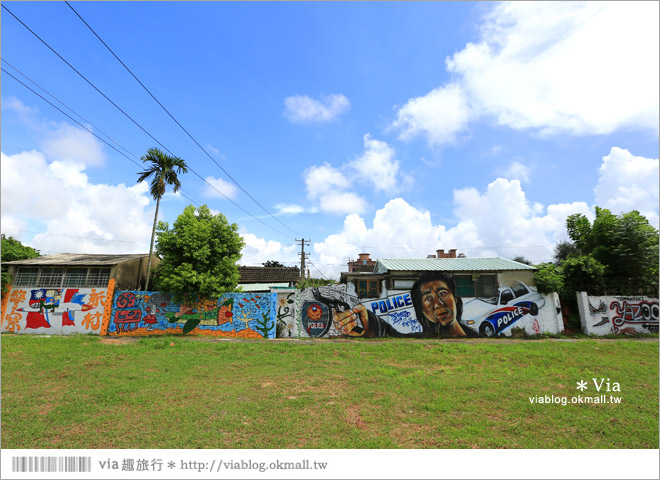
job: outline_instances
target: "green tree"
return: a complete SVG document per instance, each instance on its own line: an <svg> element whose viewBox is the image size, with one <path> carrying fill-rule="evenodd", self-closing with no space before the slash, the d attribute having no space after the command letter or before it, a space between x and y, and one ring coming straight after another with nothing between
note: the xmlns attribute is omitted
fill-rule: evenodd
<svg viewBox="0 0 660 480"><path fill-rule="evenodd" d="M182 186L177 176L182 174L187 173L188 169L185 161L181 158L168 155L156 148L150 148L141 160L149 165L145 170L139 173L137 183L140 183L146 179L150 179L150 192L152 196L156 201L156 207L152 231L147 269L147 274L145 290L149 289L149 280L151 272L151 258L152 256L160 201L166 190L166 186L172 186L175 193Z"/></svg>
<svg viewBox="0 0 660 480"><path fill-rule="evenodd" d="M564 290L564 278L562 269L553 263L547 262L548 263L543 263L536 266L539 270L535 273L535 281L537 288L540 293L548 294L553 292L560 293Z"/></svg>
<svg viewBox="0 0 660 480"><path fill-rule="evenodd" d="M522 263L528 265L532 265L532 262L528 260L528 259L521 255L520 255L513 258L513 261L520 263Z"/></svg>
<svg viewBox="0 0 660 480"><path fill-rule="evenodd" d="M570 256L577 253L577 248L573 242L567 241L563 241L556 244L554 250L554 260L557 265L559 265Z"/></svg>
<svg viewBox="0 0 660 480"><path fill-rule="evenodd" d="M595 207L596 216L592 224L583 214L570 215L567 220L567 230L576 247L576 252L568 256L563 265L570 260L589 255L591 260L582 259L580 263L572 263L570 269L564 271L568 285L582 285L588 293L606 292L622 295L635 295L646 294L656 296L658 292L659 236L657 230L649 224L647 219L636 211L615 215L609 210ZM601 276L596 264L602 265L603 271ZM568 273L576 277L568 282ZM586 269L581 273L580 268Z"/></svg>
<svg viewBox="0 0 660 480"><path fill-rule="evenodd" d="M0 263L2 263L1 273L2 291L2 296L4 296L8 290L9 285L11 281L11 277L8 273L8 267L4 265L7 262L27 259L39 257L40 255L39 251L31 247L23 245L21 242L11 237L7 237L3 234L1 234L0 255Z"/></svg>
<svg viewBox="0 0 660 480"><path fill-rule="evenodd" d="M162 290L171 293L175 302L183 302L187 304L193 304L199 300L216 298L226 292L234 290L237 285L239 278L237 262L239 261L244 243L236 224L229 224L225 216L221 214L213 215L206 204L196 209L190 204L175 221L172 228L165 222L159 222L156 250L161 259L159 266L159 279ZM193 329L199 323L189 322L184 327L184 334Z"/></svg>
<svg viewBox="0 0 660 480"><path fill-rule="evenodd" d="M269 260L262 264L265 267L283 267L285 266L278 261Z"/></svg>
<svg viewBox="0 0 660 480"><path fill-rule="evenodd" d="M336 283L334 280L327 279L311 278L307 278L302 280L297 283L296 288L301 289L321 286L332 285Z"/></svg>

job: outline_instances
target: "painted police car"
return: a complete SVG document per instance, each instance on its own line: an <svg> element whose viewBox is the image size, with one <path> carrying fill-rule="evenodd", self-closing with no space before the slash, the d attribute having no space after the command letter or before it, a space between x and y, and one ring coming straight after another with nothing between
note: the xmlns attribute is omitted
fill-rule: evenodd
<svg viewBox="0 0 660 480"><path fill-rule="evenodd" d="M497 335L504 330L526 315L536 316L541 308L545 305L545 300L535 289L517 281L514 285L498 288L498 297L488 298L476 298L464 301L464 308L461 322L473 329L478 331L481 336L490 337Z"/></svg>

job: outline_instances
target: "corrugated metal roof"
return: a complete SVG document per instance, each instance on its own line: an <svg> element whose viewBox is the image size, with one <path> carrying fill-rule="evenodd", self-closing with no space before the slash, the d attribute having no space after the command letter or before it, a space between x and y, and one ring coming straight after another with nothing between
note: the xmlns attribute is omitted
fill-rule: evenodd
<svg viewBox="0 0 660 480"><path fill-rule="evenodd" d="M536 270L535 267L510 260L498 257L494 258L442 258L406 259L379 259L374 273L384 273L387 271L437 271L458 272L462 271L475 272L490 272L520 270Z"/></svg>
<svg viewBox="0 0 660 480"><path fill-rule="evenodd" d="M260 283L240 284L237 285L242 289L243 292L269 292L271 287L289 287L289 283L286 282L282 283Z"/></svg>
<svg viewBox="0 0 660 480"><path fill-rule="evenodd" d="M6 264L19 265L60 265L64 266L73 265L89 266L94 265L114 265L141 258L147 258L149 254L77 254L64 253L60 254L44 256L31 259L20 260L9 262L2 262Z"/></svg>

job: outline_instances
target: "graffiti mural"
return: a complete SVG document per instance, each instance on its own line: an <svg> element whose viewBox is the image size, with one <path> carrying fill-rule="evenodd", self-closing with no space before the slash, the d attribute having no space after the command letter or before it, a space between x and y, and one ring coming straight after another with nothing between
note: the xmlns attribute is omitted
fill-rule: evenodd
<svg viewBox="0 0 660 480"><path fill-rule="evenodd" d="M6 308L6 313L2 320L1 330L5 332L20 333L53 334L100 333L104 311L106 306L108 289L90 288L13 288L9 293Z"/></svg>
<svg viewBox="0 0 660 480"><path fill-rule="evenodd" d="M276 319L273 307L277 294L228 293L215 300L203 301L193 305L181 304L172 304L170 295L159 292L127 291L119 291L113 300L111 320L105 334L118 336L133 335L182 334L186 325L190 326L190 335L197 335L245 338L275 338Z"/></svg>
<svg viewBox="0 0 660 480"><path fill-rule="evenodd" d="M500 335L511 335L512 328L519 328L528 334L557 333L561 330L561 319L558 298L539 294L534 288L519 282L500 286L494 298L462 298L456 295L456 285L452 275L444 272L423 272L409 292L402 292L382 298L361 302L356 298L346 293L345 286L335 285L304 290L301 296L299 311L302 335L317 337L325 336L372 337L412 337L427 338L450 337L490 337Z"/></svg>
<svg viewBox="0 0 660 480"><path fill-rule="evenodd" d="M659 303L657 298L641 296L588 296L583 292L578 292L578 301L584 333L596 335L646 333L659 333Z"/></svg>
<svg viewBox="0 0 660 480"><path fill-rule="evenodd" d="M283 291L277 292L276 302L273 307L274 311L276 311L277 333L277 337L287 338L296 337L298 336L298 332L296 320L296 298L297 294L295 290L291 291Z"/></svg>

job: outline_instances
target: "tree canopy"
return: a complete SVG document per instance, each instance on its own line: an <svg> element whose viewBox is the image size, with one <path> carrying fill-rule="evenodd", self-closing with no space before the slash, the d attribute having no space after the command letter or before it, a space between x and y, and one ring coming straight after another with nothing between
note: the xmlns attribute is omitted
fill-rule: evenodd
<svg viewBox="0 0 660 480"><path fill-rule="evenodd" d="M576 291L585 291L594 295L610 294L615 295L647 295L658 296L659 235L657 230L649 224L647 219L636 211L615 215L609 210L595 207L596 216L592 224L586 216L579 214L570 215L566 221L566 226L571 242L559 242L555 248L555 263L540 264L537 274L537 285L540 291L557 291L572 300Z"/></svg>
<svg viewBox="0 0 660 480"><path fill-rule="evenodd" d="M262 264L265 267L284 267L284 265L278 261L273 260L269 260Z"/></svg>
<svg viewBox="0 0 660 480"><path fill-rule="evenodd" d="M212 299L236 288L239 278L237 263L240 257L244 242L238 231L238 225L229 223L223 214L213 215L205 204L197 209L190 205L178 216L171 229L166 222L159 222L156 250L162 260L159 266L159 281L161 289L172 294L175 302L193 303L200 299Z"/></svg>
<svg viewBox="0 0 660 480"><path fill-rule="evenodd" d="M11 261L21 260L39 257L41 252L31 247L23 245L22 243L10 236L8 237L1 233L0 260L2 264L2 296L6 293L8 286L11 281L10 275L7 272L7 268L4 264Z"/></svg>

